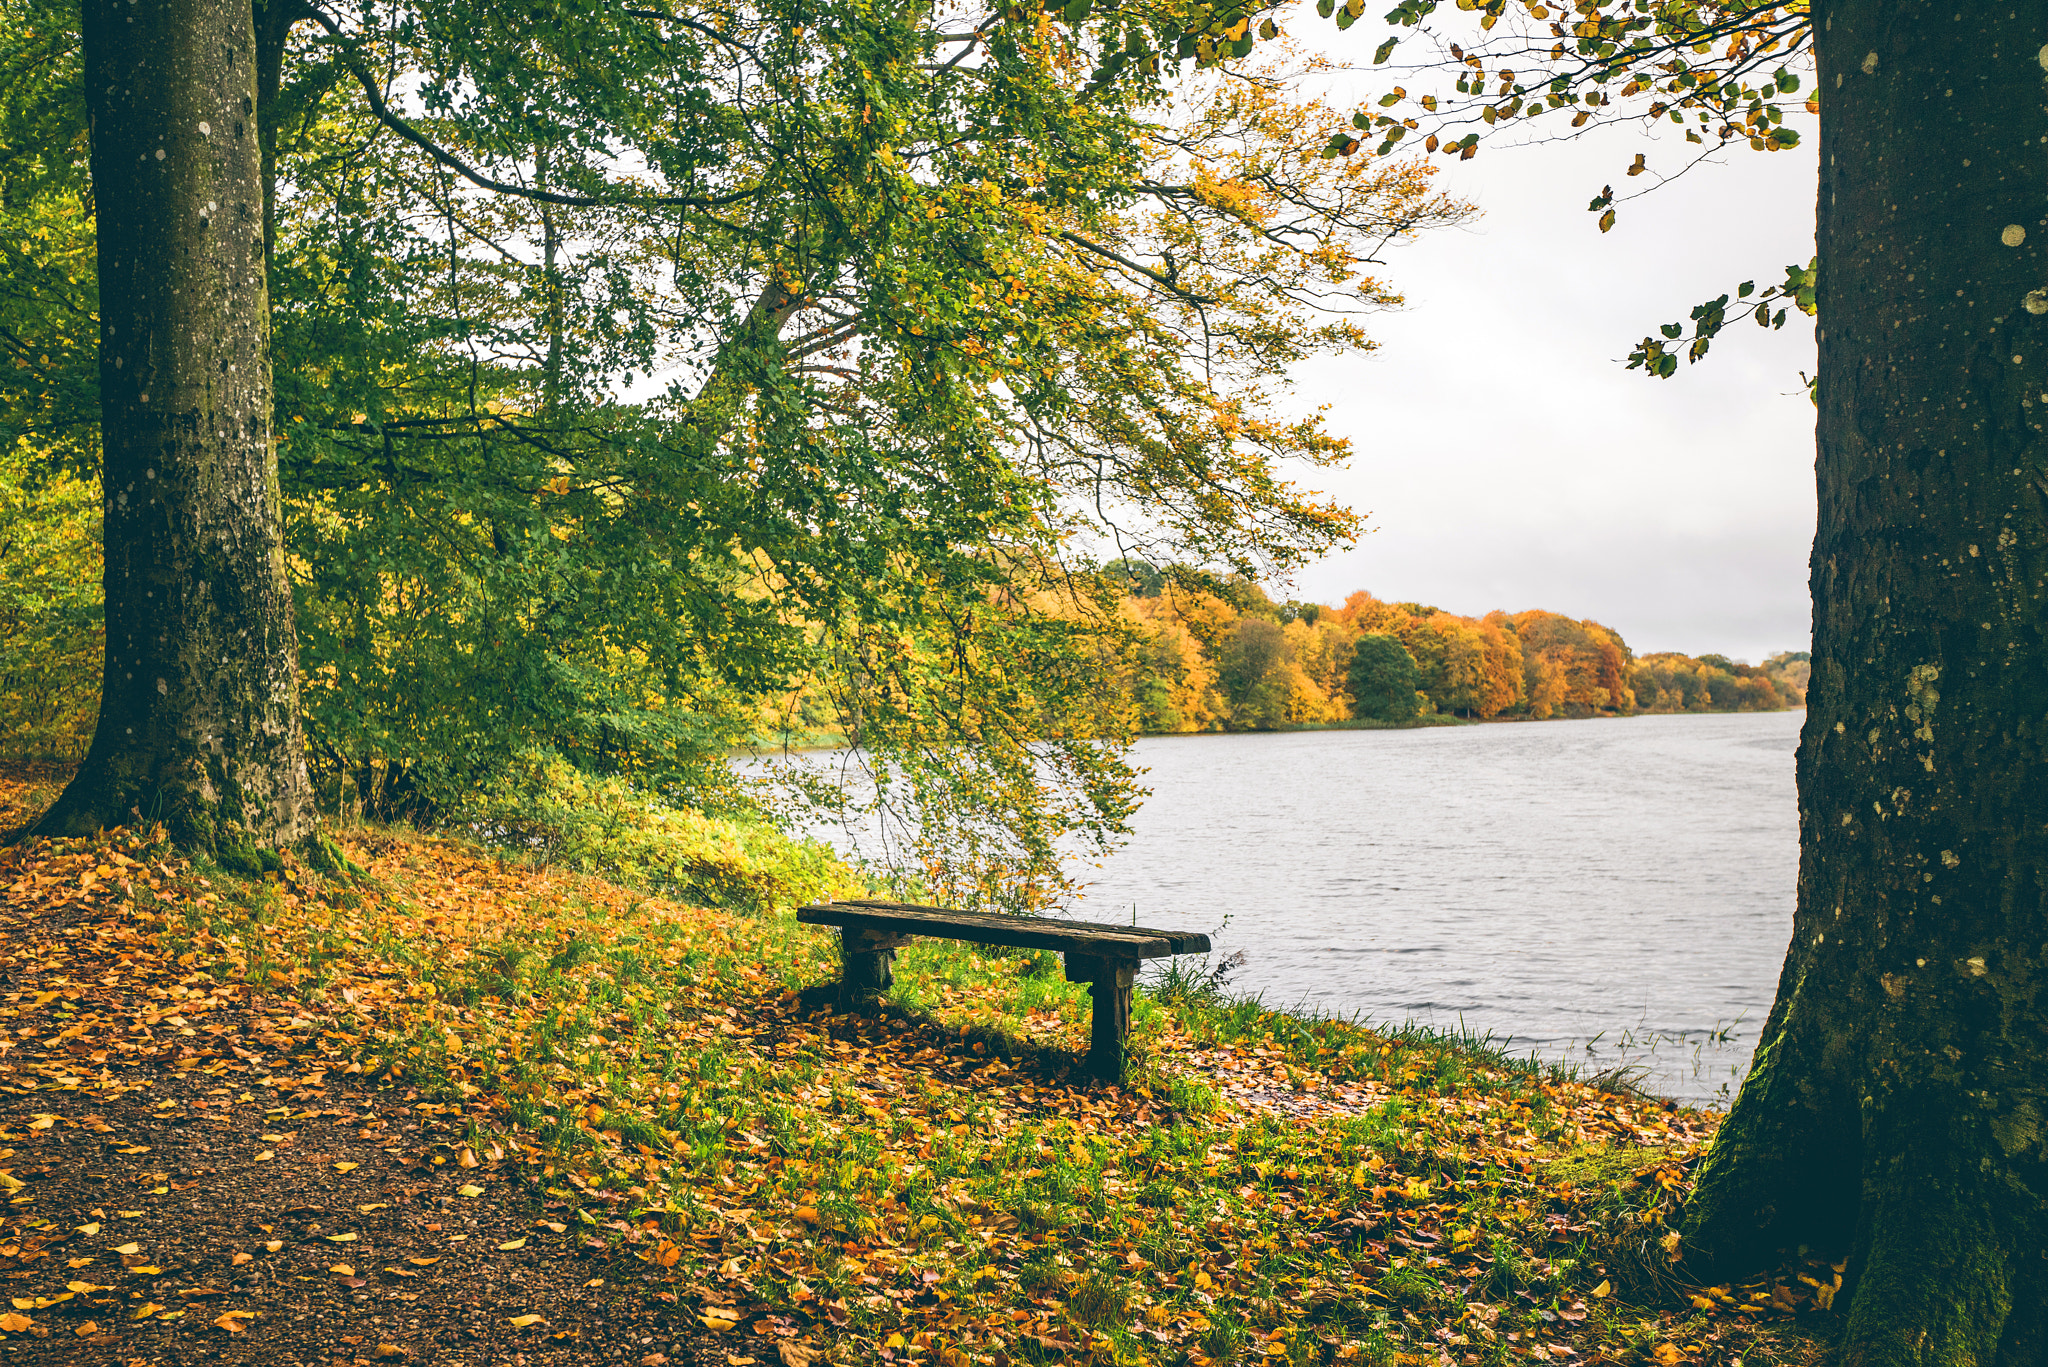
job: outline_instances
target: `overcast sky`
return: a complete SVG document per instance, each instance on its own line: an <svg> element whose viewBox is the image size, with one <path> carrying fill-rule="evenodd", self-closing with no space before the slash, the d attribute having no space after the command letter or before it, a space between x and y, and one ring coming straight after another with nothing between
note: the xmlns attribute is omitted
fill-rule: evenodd
<svg viewBox="0 0 2048 1367"><path fill-rule="evenodd" d="M1348 470L1311 473L1312 481L1370 516L1371 533L1296 577L1294 595L1334 603L1356 588L1467 614L1538 607L1603 621L1637 651L1717 652L1751 661L1810 642L1806 561L1814 529L1813 411L1799 374L1814 369L1811 321L1793 311L1780 333L1731 323L1705 363L1658 382L1623 367L1636 339L1749 277L1766 285L1813 255L1814 143L1767 155L1739 149L1620 209L1617 227L1603 236L1585 206L1604 182L1639 190L1622 172L1640 146L1653 167L1676 168L1682 145L1619 131L1597 140L1500 150L1447 166L1437 183L1481 206L1479 222L1392 248L1385 274L1407 298L1407 309L1370 321L1380 349L1369 358L1311 364L1297 374L1300 400L1328 406L1331 427L1355 442ZM1289 31L1353 61L1379 37L1364 23L1346 36L1300 11ZM1349 89L1377 91L1385 78L1356 77Z"/></svg>

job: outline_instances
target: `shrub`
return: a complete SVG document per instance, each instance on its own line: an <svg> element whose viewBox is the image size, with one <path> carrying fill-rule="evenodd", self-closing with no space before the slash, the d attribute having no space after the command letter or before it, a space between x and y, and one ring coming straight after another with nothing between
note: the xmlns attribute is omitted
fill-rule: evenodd
<svg viewBox="0 0 2048 1367"><path fill-rule="evenodd" d="M853 870L822 842L793 836L767 822L717 818L674 807L623 779L588 777L557 756L543 752L522 756L499 787L464 814L466 825L485 840L528 850L540 857L707 906L763 913L798 903L864 895L866 887Z"/></svg>

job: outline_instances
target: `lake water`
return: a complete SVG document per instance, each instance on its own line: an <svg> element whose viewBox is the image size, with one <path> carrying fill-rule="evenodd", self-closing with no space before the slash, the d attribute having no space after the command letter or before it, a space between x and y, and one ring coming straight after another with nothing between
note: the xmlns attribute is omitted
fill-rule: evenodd
<svg viewBox="0 0 2048 1367"><path fill-rule="evenodd" d="M1247 956L1229 983L1271 1003L1485 1032L1512 1049L1604 1068L1626 1062L1646 1067L1648 1089L1696 1102L1724 1102L1744 1073L1772 1000L1793 917L1798 848L1793 759L1803 712L1563 721L1398 731L1345 731L1145 738L1135 749L1153 794L1135 820L1135 838L1102 866L1078 915L1192 929L1215 930L1218 953Z"/></svg>

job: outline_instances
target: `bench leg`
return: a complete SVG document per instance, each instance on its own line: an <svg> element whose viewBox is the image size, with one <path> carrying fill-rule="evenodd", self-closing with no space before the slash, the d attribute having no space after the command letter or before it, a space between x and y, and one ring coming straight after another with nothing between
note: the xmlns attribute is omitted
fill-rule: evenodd
<svg viewBox="0 0 2048 1367"><path fill-rule="evenodd" d="M1098 958L1068 953L1065 963L1068 980L1089 983L1092 1002L1089 1071L1100 1082L1121 1083L1124 1073L1136 961Z"/></svg>
<svg viewBox="0 0 2048 1367"><path fill-rule="evenodd" d="M880 934L860 927L843 927L842 932L842 977L840 997L842 1009L857 1010L870 1007L890 989L894 982L893 966L897 948L907 942L907 937Z"/></svg>

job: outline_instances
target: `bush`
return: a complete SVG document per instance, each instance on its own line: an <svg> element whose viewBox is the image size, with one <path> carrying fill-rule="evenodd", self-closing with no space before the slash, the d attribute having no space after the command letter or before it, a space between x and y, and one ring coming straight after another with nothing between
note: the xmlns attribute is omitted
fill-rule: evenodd
<svg viewBox="0 0 2048 1367"><path fill-rule="evenodd" d="M795 837L767 822L715 818L672 806L621 778L592 778L552 753L523 755L496 790L463 814L466 826L487 841L529 850L539 857L706 906L765 913L777 907L863 895L868 889L856 874L823 842Z"/></svg>
<svg viewBox="0 0 2048 1367"><path fill-rule="evenodd" d="M0 753L13 758L79 759L89 743L96 717L103 652L99 491L93 483L46 471L33 462L24 446L0 452Z"/></svg>

